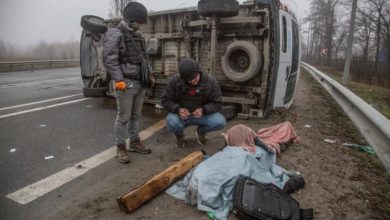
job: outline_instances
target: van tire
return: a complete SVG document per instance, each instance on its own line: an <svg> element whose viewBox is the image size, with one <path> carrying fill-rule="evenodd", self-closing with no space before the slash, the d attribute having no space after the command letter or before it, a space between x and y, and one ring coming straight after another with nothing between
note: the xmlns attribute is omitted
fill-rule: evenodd
<svg viewBox="0 0 390 220"><path fill-rule="evenodd" d="M222 68L225 75L231 80L235 82L244 82L249 80L256 76L260 70L262 65L262 58L259 51L255 45L249 42L243 41L236 41L230 44L229 44L223 57L222 58Z"/></svg>
<svg viewBox="0 0 390 220"><path fill-rule="evenodd" d="M198 13L203 16L206 17L210 17L214 15L216 15L220 17L232 17L237 15L239 11L239 3L235 0L200 0L198 3Z"/></svg>
<svg viewBox="0 0 390 220"><path fill-rule="evenodd" d="M99 33L103 34L107 31L107 27L104 23L104 19L100 17L92 15L84 15L83 17L82 15L81 21L80 23L83 28L93 33Z"/></svg>
<svg viewBox="0 0 390 220"><path fill-rule="evenodd" d="M83 88L83 95L86 97L102 97L106 96L106 92L107 88L106 87L102 87L100 88Z"/></svg>

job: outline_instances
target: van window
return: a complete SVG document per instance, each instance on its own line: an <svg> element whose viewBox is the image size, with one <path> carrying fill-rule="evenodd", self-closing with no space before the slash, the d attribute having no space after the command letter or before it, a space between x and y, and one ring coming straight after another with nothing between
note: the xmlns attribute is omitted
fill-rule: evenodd
<svg viewBox="0 0 390 220"><path fill-rule="evenodd" d="M297 23L294 21L292 21L292 60L291 69L291 73L295 73L298 69L299 55L299 32Z"/></svg>
<svg viewBox="0 0 390 220"><path fill-rule="evenodd" d="M283 31L282 36L282 50L285 54L287 51L287 23L286 18L284 15L282 18L282 33Z"/></svg>

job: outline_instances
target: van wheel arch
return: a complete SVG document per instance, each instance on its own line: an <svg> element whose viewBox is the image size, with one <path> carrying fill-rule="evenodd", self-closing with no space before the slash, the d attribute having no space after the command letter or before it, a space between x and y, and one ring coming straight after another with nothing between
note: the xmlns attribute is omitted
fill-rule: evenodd
<svg viewBox="0 0 390 220"><path fill-rule="evenodd" d="M244 82L249 80L253 78L260 71L262 64L262 58L258 49L255 45L249 42L245 41L235 41L229 44L223 57L221 61L223 73L231 80L235 82Z"/></svg>

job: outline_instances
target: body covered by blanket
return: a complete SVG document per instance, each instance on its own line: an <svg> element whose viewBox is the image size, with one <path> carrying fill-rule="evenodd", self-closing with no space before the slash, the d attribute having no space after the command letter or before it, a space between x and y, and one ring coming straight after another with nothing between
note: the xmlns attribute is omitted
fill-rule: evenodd
<svg viewBox="0 0 390 220"><path fill-rule="evenodd" d="M274 126L268 128L264 128L257 131L257 135L261 140L263 142L269 146L270 147L274 148L279 155L281 152L279 143L280 144L287 143L291 141L291 142L296 143L300 141L300 139L297 135L294 128L290 122L286 121L281 123Z"/></svg>
<svg viewBox="0 0 390 220"><path fill-rule="evenodd" d="M288 178L288 172L276 165L276 154L271 153L260 147L255 147L255 153L250 152L241 147L228 146L223 149L201 163L196 167L181 180L177 182L165 192L192 205L197 205L198 210L214 212L217 219L226 219L232 207L233 195L233 189L236 182L240 176L248 176L260 182L267 183L272 183L282 189Z"/></svg>

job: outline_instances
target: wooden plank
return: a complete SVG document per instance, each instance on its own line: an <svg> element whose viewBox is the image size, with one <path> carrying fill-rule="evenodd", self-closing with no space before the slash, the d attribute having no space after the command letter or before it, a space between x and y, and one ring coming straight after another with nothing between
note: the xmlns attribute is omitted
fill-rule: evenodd
<svg viewBox="0 0 390 220"><path fill-rule="evenodd" d="M132 212L144 203L148 201L183 176L199 163L201 162L203 158L204 152L200 151L195 151L186 157L177 162L161 172L148 181L143 184L130 192L122 196L117 197L117 202L121 210L127 213Z"/></svg>

